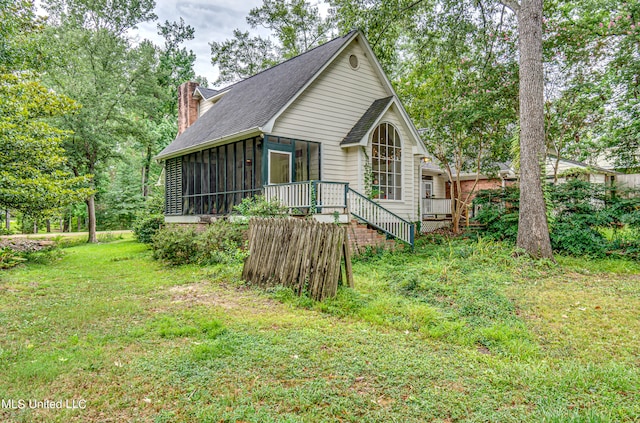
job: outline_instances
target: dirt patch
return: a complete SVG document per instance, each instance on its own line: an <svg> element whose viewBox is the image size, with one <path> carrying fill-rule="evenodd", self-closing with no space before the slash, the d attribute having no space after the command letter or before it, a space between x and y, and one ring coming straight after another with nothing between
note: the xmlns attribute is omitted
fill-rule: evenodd
<svg viewBox="0 0 640 423"><path fill-rule="evenodd" d="M263 311L271 310L282 305L266 298L262 298L250 289L245 287L236 287L225 284L214 284L205 281L196 283L176 286L169 288L172 303L179 303L189 305L209 305L229 310L250 308L258 312Z"/></svg>

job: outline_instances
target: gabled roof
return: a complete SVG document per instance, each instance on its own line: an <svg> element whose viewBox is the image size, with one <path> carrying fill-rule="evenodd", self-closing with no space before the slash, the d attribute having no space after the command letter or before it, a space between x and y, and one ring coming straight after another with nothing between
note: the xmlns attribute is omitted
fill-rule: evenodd
<svg viewBox="0 0 640 423"><path fill-rule="evenodd" d="M237 134L247 135L262 132L262 128L295 97L298 92L350 41L357 35L358 31L352 31L346 35L337 38L219 91L226 93L218 102L199 118L155 158L160 159L171 156L180 151L193 149L202 144L209 144L217 140L225 139Z"/></svg>
<svg viewBox="0 0 640 423"><path fill-rule="evenodd" d="M563 158L560 158L560 162L566 163L575 167L593 170L595 173L599 173L611 175L620 174L620 172L598 166L592 165L587 164L587 163L575 160ZM547 162L553 161L557 160L557 156L551 154L547 154Z"/></svg>
<svg viewBox="0 0 640 423"><path fill-rule="evenodd" d="M386 111L393 99L393 95L385 98L375 100L354 126L346 136L340 143L341 146L356 145L363 139L385 111Z"/></svg>
<svg viewBox="0 0 640 423"><path fill-rule="evenodd" d="M200 92L198 93L206 100L217 95L220 91L213 89L199 86L196 88L196 92Z"/></svg>

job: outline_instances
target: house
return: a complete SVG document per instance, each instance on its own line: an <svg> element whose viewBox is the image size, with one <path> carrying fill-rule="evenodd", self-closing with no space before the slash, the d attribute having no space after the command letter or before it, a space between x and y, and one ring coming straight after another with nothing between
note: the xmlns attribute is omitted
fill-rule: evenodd
<svg viewBox="0 0 640 423"><path fill-rule="evenodd" d="M451 219L451 196L449 179L444 169L432 160L428 159L422 163L422 171L421 206L423 224L422 225L423 231L428 231L439 227L446 226ZM544 163L545 178L548 183L554 183L554 173L558 175L556 183L562 183L571 178L580 178L593 183L600 183L608 186L625 181L624 177L633 175L623 175L618 172L603 167L589 165L583 162L562 158L558 160L555 156L548 154ZM517 182L517 172L510 163L497 163L495 175L479 175L476 182L476 173L470 172L464 172L460 174L460 185L463 199L468 197L471 202L478 191L488 189L495 189L508 186ZM470 214L474 215L474 210L470 210Z"/></svg>
<svg viewBox="0 0 640 423"><path fill-rule="evenodd" d="M400 239L413 243L413 222L420 220L421 163L426 151L416 129L404 109L363 34L357 30L342 36L230 86L217 90L200 87L195 83L185 83L179 87L179 133L175 140L156 157L165 164L166 201L165 212L167 222L194 223L210 221L212 217L227 214L246 197L262 193L269 198L276 198L293 211L305 211L326 219L338 214L343 222L353 217Z"/></svg>
<svg viewBox="0 0 640 423"><path fill-rule="evenodd" d="M557 183L563 183L568 179L574 177L579 177L588 182L602 184L609 186L613 185L616 181L616 177L621 174L614 170L605 168L600 166L592 165L579 161L563 158L558 158L554 155L548 154L545 163L545 172L546 180L550 183L554 183L554 175L557 175Z"/></svg>

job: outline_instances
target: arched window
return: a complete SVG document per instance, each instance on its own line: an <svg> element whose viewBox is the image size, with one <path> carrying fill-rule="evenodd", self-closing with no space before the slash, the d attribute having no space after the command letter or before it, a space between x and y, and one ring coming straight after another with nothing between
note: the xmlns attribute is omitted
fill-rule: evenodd
<svg viewBox="0 0 640 423"><path fill-rule="evenodd" d="M401 145L399 134L395 127L388 123L382 123L374 130L372 138L372 193L374 198L383 199L399 200L402 198Z"/></svg>

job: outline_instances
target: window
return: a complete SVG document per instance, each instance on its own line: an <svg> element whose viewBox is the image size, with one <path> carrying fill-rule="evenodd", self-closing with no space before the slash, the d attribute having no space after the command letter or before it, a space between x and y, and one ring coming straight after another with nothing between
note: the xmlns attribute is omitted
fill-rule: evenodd
<svg viewBox="0 0 640 423"><path fill-rule="evenodd" d="M400 200L402 197L401 189L402 184L401 161L401 144L399 135L394 126L388 123L382 123L374 130L372 138L372 173L373 180L372 189L374 197L380 199Z"/></svg>

